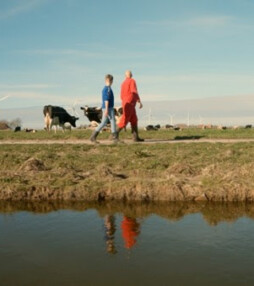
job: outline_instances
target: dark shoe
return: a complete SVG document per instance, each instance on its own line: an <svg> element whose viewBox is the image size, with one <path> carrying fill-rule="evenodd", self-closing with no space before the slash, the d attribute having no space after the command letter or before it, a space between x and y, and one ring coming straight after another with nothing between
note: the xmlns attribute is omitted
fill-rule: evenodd
<svg viewBox="0 0 254 286"><path fill-rule="evenodd" d="M118 127L116 132L115 135L118 140L119 138L119 134L123 128L120 128Z"/></svg>
<svg viewBox="0 0 254 286"><path fill-rule="evenodd" d="M112 141L115 143L119 142L119 135L116 131L115 133L112 133Z"/></svg>
<svg viewBox="0 0 254 286"><path fill-rule="evenodd" d="M99 133L100 132L94 131L91 136L90 139L91 142L96 143L97 142L96 139Z"/></svg>
<svg viewBox="0 0 254 286"><path fill-rule="evenodd" d="M138 130L137 126L133 126L135 127L132 127L133 141L136 142L144 142L144 139L140 138L138 134Z"/></svg>

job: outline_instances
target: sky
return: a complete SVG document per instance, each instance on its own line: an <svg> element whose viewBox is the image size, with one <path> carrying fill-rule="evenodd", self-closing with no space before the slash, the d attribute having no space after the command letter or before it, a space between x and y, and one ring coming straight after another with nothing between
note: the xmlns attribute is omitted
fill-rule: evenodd
<svg viewBox="0 0 254 286"><path fill-rule="evenodd" d="M116 100L120 102L119 97L120 87L126 69L131 69L136 80L141 98L145 102L163 102L168 101L213 98L225 98L224 105L231 96L254 99L254 73L253 69L254 55L254 1L250 0L134 0L125 1L119 0L0 0L0 109L17 108L24 108L49 104L64 106L100 104L101 92L104 85L104 75L110 73L114 75L113 88Z"/></svg>

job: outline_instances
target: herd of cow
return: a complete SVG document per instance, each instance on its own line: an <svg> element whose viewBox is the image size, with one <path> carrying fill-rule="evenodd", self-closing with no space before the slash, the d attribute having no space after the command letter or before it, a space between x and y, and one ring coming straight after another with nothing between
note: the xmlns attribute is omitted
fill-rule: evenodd
<svg viewBox="0 0 254 286"><path fill-rule="evenodd" d="M63 131L67 130L71 130L71 127L76 127L76 122L79 118L72 116L63 108L58 106L46 105L43 109L44 118L45 124L45 130L50 131L54 125L56 133L57 126L62 127ZM101 123L102 117L102 108L98 107L91 107L85 106L80 109L84 111L84 115L89 119L91 127L97 127ZM118 107L113 109L115 110L116 123L118 123L123 113L123 107ZM158 130L162 127L159 125L147 125L145 128L146 131ZM180 126L166 125L165 127L166 129L181 130ZM203 125L201 129L210 129L215 127L211 125ZM227 129L227 127L223 126L217 126L217 129ZM26 132L32 132L35 130L30 129L26 129ZM245 128L252 128L252 125L246 125ZM234 130L238 128L233 127ZM15 129L15 131L21 131L16 129ZM16 127L19 128L21 127Z"/></svg>
<svg viewBox="0 0 254 286"><path fill-rule="evenodd" d="M55 129L55 133L56 131L57 126L58 126L62 127L63 131L67 129L71 130L71 127L76 127L76 122L79 118L72 116L63 108L58 106L46 105L43 109L44 118L45 124L45 130L50 131L54 125ZM91 107L85 106L80 109L84 111L84 115L87 117L90 122L92 126L96 126L101 123L102 117L102 109L97 107ZM122 107L117 107L119 108L115 108L115 112L116 122L119 122L121 115L122 117L123 111Z"/></svg>

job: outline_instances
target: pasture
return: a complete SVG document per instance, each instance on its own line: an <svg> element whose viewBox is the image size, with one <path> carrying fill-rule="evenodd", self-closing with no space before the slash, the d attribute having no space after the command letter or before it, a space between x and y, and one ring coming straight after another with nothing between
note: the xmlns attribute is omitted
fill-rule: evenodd
<svg viewBox="0 0 254 286"><path fill-rule="evenodd" d="M143 128L140 128L140 136L145 139L168 140L200 139L198 138L211 139L254 139L254 128L247 129L241 128L235 130L231 129L222 130L212 129L188 128L178 131L170 129L161 129L157 131L144 131ZM59 129L55 135L53 129L51 132L47 132L44 130L40 130L35 133L31 133L23 131L19 132L7 131L0 131L0 140L38 140L63 139L67 140L70 139L74 140L83 139L87 139L91 136L92 131L88 129L73 129L71 132L67 131L64 133ZM125 139L131 139L132 137L130 129L127 129L127 132L123 131L120 134L120 138ZM110 135L110 131L104 131L99 135L98 140L108 139Z"/></svg>

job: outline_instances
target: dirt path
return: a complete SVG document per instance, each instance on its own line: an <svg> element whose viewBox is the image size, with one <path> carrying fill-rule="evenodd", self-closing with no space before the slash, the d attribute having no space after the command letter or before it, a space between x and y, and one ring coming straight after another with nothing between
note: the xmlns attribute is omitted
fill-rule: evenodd
<svg viewBox="0 0 254 286"><path fill-rule="evenodd" d="M190 143L241 143L245 143L254 142L254 139L197 139L175 140L164 140L146 139L145 142L139 143L140 144L169 144ZM64 140L58 139L60 140L4 140L0 141L0 145L21 145L19 144L32 145L43 144L47 145L54 144L71 144L75 145L80 144L89 144L87 145L95 144L90 142L90 140L84 139L75 139L77 140L71 139ZM113 142L109 140L99 140L100 144L107 145L113 144ZM117 144L133 144L135 143L131 140L123 140L122 142Z"/></svg>

